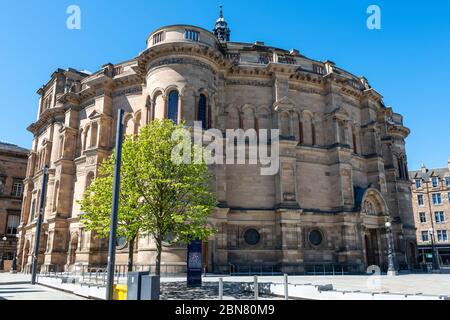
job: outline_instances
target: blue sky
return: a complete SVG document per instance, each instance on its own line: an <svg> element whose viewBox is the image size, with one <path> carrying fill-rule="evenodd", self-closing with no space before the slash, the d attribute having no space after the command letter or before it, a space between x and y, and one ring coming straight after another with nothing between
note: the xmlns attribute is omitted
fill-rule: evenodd
<svg viewBox="0 0 450 320"><path fill-rule="evenodd" d="M339 66L357 75L365 75L373 87L385 97L385 103L404 116L406 125L413 131L406 142L410 169L418 169L424 161L430 167L445 167L450 156L450 82L447 77L450 67L450 0L416 1L397 0L293 1L224 0L224 13L232 30L232 40L246 42L263 41L267 44L287 49L295 48L308 57L320 60L332 60ZM19 1L1 0L0 21L0 97L0 140L30 148L32 137L25 128L36 119L38 97L35 91L44 84L55 69L71 67L94 71L107 62L116 63L134 57L145 48L145 41L149 33L160 26L180 23L191 24L211 29L218 15L218 0L165 1L141 0L116 1L98 0L61 0ZM367 7L372 4L379 5L382 15L382 30L370 30L366 28ZM66 29L67 6L77 4L81 9L81 30Z"/></svg>

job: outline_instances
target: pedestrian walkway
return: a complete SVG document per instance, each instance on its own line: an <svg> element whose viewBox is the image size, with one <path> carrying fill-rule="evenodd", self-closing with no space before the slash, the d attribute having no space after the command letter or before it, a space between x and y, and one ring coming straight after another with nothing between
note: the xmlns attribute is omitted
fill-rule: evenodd
<svg viewBox="0 0 450 320"><path fill-rule="evenodd" d="M0 300L85 300L87 299L72 294L38 285L31 285L31 276L19 274L0 273Z"/></svg>

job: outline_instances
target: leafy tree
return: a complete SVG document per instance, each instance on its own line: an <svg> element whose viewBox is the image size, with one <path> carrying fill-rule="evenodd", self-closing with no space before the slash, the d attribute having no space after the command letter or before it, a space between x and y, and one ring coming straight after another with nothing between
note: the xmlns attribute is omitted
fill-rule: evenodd
<svg viewBox="0 0 450 320"><path fill-rule="evenodd" d="M179 146L183 136L172 139L174 132L178 129L183 129L183 125L175 125L169 120L156 120L142 129L136 137L128 137L124 140L122 159L118 235L126 236L129 241L136 238L138 234L150 235L154 239L156 248L156 274L160 275L160 270L163 241L172 236L177 243L187 243L194 239L205 240L216 231L207 226L207 218L217 203L210 184L212 176L205 162L196 162L196 155L205 153L203 148L195 145L185 150L184 159L188 159L190 163L180 164L171 160L173 152ZM92 184L81 203L82 211L87 212L83 216L82 220L88 230L94 230L103 236L109 234L109 216L111 208L114 154L101 166L99 177Z"/></svg>

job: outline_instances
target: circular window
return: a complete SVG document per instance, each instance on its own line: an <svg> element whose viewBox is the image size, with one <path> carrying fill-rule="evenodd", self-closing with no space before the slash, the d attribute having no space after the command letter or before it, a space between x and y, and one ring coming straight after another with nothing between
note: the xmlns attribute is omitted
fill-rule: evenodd
<svg viewBox="0 0 450 320"><path fill-rule="evenodd" d="M318 246L322 243L323 239L323 236L321 232L317 230L314 230L310 232L309 237L309 242L314 246Z"/></svg>
<svg viewBox="0 0 450 320"><path fill-rule="evenodd" d="M118 238L117 237L116 244L116 248L120 250L125 248L127 244L127 242L126 237L122 236Z"/></svg>
<svg viewBox="0 0 450 320"><path fill-rule="evenodd" d="M248 229L244 234L244 238L245 242L249 245L255 245L259 243L261 238L259 233L257 230L253 229Z"/></svg>
<svg viewBox="0 0 450 320"><path fill-rule="evenodd" d="M173 233L174 232L168 232L164 238L162 242L163 246L169 247L173 245L176 239Z"/></svg>

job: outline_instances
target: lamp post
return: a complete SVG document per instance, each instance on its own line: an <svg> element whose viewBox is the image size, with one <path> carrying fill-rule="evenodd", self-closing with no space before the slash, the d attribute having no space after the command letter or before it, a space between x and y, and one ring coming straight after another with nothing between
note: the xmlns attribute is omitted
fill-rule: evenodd
<svg viewBox="0 0 450 320"><path fill-rule="evenodd" d="M398 273L395 267L395 260L393 247L392 226L391 221L390 223L389 221L385 223L387 237L388 247L388 273L387 271L388 276L396 276Z"/></svg>
<svg viewBox="0 0 450 320"><path fill-rule="evenodd" d="M432 268L433 272L439 272L440 270L439 260L438 259L436 254L436 250L434 238L434 231L433 227L432 227L428 229L428 231L431 239L432 255Z"/></svg>

